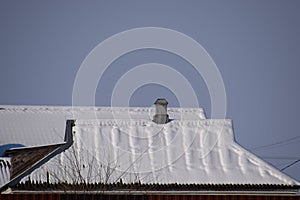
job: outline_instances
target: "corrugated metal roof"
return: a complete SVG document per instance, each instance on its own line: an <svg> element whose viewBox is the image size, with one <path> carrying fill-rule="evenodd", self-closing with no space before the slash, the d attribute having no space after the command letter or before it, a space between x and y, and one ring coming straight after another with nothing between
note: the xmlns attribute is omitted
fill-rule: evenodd
<svg viewBox="0 0 300 200"><path fill-rule="evenodd" d="M10 158L2 157L0 157L0 188L4 185L9 182L10 178L10 169L11 165L10 162Z"/></svg>
<svg viewBox="0 0 300 200"><path fill-rule="evenodd" d="M138 119L151 121L155 111L154 107L145 108L139 107L130 108L122 107L65 107L61 106L56 107L50 106L8 106L0 105L0 145L13 144L17 144L25 146L41 146L43 145L60 143L64 140L65 126L66 119L131 119L136 120ZM176 120L205 119L204 111L200 108L171 108L167 110L171 119Z"/></svg>
<svg viewBox="0 0 300 200"><path fill-rule="evenodd" d="M70 148L51 159L22 180L23 184L29 179L33 181L55 183L59 182L76 183L116 183L122 179L122 183L133 183L138 181L144 184L171 184L175 183L186 184L211 184L234 185L242 184L259 185L275 185L298 186L298 182L279 171L243 148L234 141L231 120L206 120L202 109L191 109L171 108L167 110L171 120L168 124L156 124L151 121L154 114L154 108L99 108L79 107L75 108L67 107L7 107L0 111L1 121L0 131L4 136L2 141L17 143L16 140L22 144L29 145L42 145L63 141L65 126L62 126L68 118L76 119L73 134L74 143Z"/></svg>

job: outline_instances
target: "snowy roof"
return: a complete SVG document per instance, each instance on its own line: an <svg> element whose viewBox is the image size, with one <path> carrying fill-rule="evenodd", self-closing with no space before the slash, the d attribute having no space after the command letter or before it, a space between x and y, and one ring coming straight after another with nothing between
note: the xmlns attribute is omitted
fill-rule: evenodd
<svg viewBox="0 0 300 200"><path fill-rule="evenodd" d="M0 157L0 188L8 182L9 182L10 178L10 158Z"/></svg>
<svg viewBox="0 0 300 200"><path fill-rule="evenodd" d="M0 146L10 144L17 144L27 146L37 146L49 144L55 144L63 141L64 139L65 124L67 119L97 119L101 120L110 119L123 119L152 120L155 111L155 107L145 108L107 107L73 107L29 106L0 106ZM188 120L192 119L195 120L206 119L202 108L169 108L168 112L174 120Z"/></svg>
<svg viewBox="0 0 300 200"><path fill-rule="evenodd" d="M151 183L210 184L245 184L288 185L292 186L299 185L298 182L281 172L246 150L234 141L232 126L231 120L218 120L206 119L203 110L199 108L191 109L171 108L167 109L171 120L168 124L157 124L153 122L154 108L139 108L69 107L38 107L2 106L0 113L0 131L1 137L0 145L7 144L21 144L25 146L38 146L64 142L66 119L75 119L75 125L72 129L74 144L68 149L55 156L34 171L28 176L24 177L21 182L27 181L30 176L30 180L53 183L62 181L71 183L78 182L92 183L99 182L113 183L122 180L123 183L130 183L139 181L146 184Z"/></svg>

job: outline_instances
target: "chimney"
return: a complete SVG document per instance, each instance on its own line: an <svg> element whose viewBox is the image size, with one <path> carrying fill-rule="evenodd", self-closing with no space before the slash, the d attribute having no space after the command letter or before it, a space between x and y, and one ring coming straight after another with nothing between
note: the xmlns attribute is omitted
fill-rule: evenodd
<svg viewBox="0 0 300 200"><path fill-rule="evenodd" d="M168 103L166 99L162 98L158 98L155 102L154 105L155 103L156 109L156 113L153 118L153 122L157 123L158 124L164 124L168 122L169 121L169 117L167 113L167 105Z"/></svg>

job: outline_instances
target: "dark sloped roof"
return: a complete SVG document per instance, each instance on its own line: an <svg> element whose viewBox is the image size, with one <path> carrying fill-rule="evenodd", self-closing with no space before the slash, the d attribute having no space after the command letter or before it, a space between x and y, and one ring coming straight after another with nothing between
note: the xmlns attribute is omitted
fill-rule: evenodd
<svg viewBox="0 0 300 200"><path fill-rule="evenodd" d="M11 157L11 161L10 178L12 179L16 177L26 170L31 167L37 162L47 156L56 149L60 147L65 144L56 144L58 145L53 145L38 147L26 148L22 148L7 150L4 154Z"/></svg>

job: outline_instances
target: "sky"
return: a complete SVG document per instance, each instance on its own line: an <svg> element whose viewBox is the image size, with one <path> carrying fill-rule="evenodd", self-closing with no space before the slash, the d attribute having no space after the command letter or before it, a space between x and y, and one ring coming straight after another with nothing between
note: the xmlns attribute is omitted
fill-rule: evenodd
<svg viewBox="0 0 300 200"><path fill-rule="evenodd" d="M2 0L0 6L0 105L72 105L72 94L75 81L83 62L94 48L102 42L114 35L134 28L155 27L170 29L186 35L198 42L207 52L218 68L226 91L226 117L233 120L235 140L244 147L281 170L300 158L300 134L299 130L300 110L299 76L300 70L300 1L295 0L279 1L275 0L227 1L98 1L10 1ZM111 106L114 88L121 77L136 66L149 63L160 63L171 67L188 80L196 95L200 107L204 108L208 118L211 118L212 108L211 93L204 79L189 62L174 53L157 49L141 49L122 55L109 65L98 83L94 97L96 106ZM169 87L154 83L139 86L121 106L137 106L150 107L158 96L167 98L170 107L182 107L178 94ZM300 161L282 171L300 181ZM166 76L177 84L177 79ZM137 79L143 79L148 77L137 77ZM190 98L187 91L185 96Z"/></svg>

